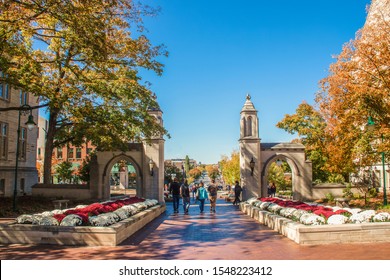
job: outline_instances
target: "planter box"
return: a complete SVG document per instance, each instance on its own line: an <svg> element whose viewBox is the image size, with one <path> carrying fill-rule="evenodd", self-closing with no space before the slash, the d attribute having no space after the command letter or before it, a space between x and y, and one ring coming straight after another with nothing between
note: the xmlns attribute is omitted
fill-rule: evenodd
<svg viewBox="0 0 390 280"><path fill-rule="evenodd" d="M365 223L361 224L326 225L308 226L302 224L261 209L245 203L241 203L240 206L241 211L252 217L260 223L265 225L299 244L308 245L330 244L345 243L365 243L390 242L390 222Z"/></svg>
<svg viewBox="0 0 390 280"><path fill-rule="evenodd" d="M129 218L121 221L108 227L79 226L75 227L51 226L30 225L20 224L0 224L0 244L46 244L88 246L116 246L150 222L162 214L166 209L165 205L156 205Z"/></svg>

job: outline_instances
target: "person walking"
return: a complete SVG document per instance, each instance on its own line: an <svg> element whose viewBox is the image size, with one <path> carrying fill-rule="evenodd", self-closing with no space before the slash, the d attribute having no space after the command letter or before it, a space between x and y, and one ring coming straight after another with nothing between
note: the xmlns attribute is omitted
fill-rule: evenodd
<svg viewBox="0 0 390 280"><path fill-rule="evenodd" d="M180 193L182 198L184 214L188 214L189 210L190 202L190 192L188 182L186 179L182 185L181 184Z"/></svg>
<svg viewBox="0 0 390 280"><path fill-rule="evenodd" d="M178 181L177 177L175 177L173 182L170 185L170 192L172 195L173 201L173 205L174 213L179 213L180 192L180 185L178 182Z"/></svg>
<svg viewBox="0 0 390 280"><path fill-rule="evenodd" d="M240 200L240 196L242 191L242 187L240 186L238 181L235 181L234 194L235 192L235 199L233 203L233 205L237 205L241 202Z"/></svg>
<svg viewBox="0 0 390 280"><path fill-rule="evenodd" d="M270 181L267 187L267 193L268 197L271 197L272 195L272 184Z"/></svg>
<svg viewBox="0 0 390 280"><path fill-rule="evenodd" d="M201 182L197 191L196 196L197 200L199 201L200 213L202 213L204 212L204 208L205 200L208 199L208 195L207 191L204 187L204 186L203 182Z"/></svg>
<svg viewBox="0 0 390 280"><path fill-rule="evenodd" d="M191 189L193 196L193 201L197 200L196 199L196 193L198 188L198 184L196 184L194 183L192 187L192 191Z"/></svg>
<svg viewBox="0 0 390 280"><path fill-rule="evenodd" d="M271 194L271 197L275 197L276 195L276 186L274 182L271 184L270 190Z"/></svg>
<svg viewBox="0 0 390 280"><path fill-rule="evenodd" d="M216 206L217 194L218 190L215 184L215 180L212 180L211 183L208 188L208 191L210 195L210 204L211 204L210 208L210 212L215 213L216 211Z"/></svg>

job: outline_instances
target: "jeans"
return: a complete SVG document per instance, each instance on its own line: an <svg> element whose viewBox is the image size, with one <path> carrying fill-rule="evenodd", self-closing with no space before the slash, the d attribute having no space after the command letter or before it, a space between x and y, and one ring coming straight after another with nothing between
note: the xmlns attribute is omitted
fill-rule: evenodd
<svg viewBox="0 0 390 280"><path fill-rule="evenodd" d="M175 214L177 212L178 212L179 205L180 199L180 195L174 195L172 196L173 198L173 206Z"/></svg>
<svg viewBox="0 0 390 280"><path fill-rule="evenodd" d="M183 197L183 209L185 213L188 213L189 208L190 204L190 197Z"/></svg>
<svg viewBox="0 0 390 280"><path fill-rule="evenodd" d="M205 199L199 199L199 205L201 214L204 210Z"/></svg>
<svg viewBox="0 0 390 280"><path fill-rule="evenodd" d="M217 196L210 196L210 202L211 206L210 207L210 211L211 211L215 212L216 208L216 204Z"/></svg>

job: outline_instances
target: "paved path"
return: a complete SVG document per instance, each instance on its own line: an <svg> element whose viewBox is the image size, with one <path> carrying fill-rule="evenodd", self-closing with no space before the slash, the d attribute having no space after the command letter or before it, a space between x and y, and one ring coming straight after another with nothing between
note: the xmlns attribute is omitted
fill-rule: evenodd
<svg viewBox="0 0 390 280"><path fill-rule="evenodd" d="M0 259L106 259L139 259L143 260L160 259L181 259L190 260L194 259L203 260L209 259L218 260L264 259L269 260L303 260L307 259L322 260L347 259L351 260L360 259L381 259L390 260L390 243L357 244L308 246L299 245L262 225L240 212L237 207L219 200L217 206L217 214L208 213L210 206L206 204L205 213L200 215L198 205L192 205L190 209L190 215L176 214L172 214L172 205L168 203L167 212L118 246L114 247L78 247L41 245L37 246L31 245L14 245L0 246Z"/></svg>

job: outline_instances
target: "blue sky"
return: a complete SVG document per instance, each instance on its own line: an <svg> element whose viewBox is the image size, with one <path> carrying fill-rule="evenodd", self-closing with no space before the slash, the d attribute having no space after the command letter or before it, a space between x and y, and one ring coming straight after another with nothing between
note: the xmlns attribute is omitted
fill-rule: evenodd
<svg viewBox="0 0 390 280"><path fill-rule="evenodd" d="M151 89L156 92L161 107L164 113L164 123L172 137L165 143L165 158L183 158L187 155L203 163L214 163L238 148L240 111L245 101L246 94L250 92L254 105L258 111L260 136L262 142L287 142L296 137L274 126L286 115L294 113L298 105L303 101L313 104L319 81L327 75L327 70L333 61L332 55L340 53L343 44L354 38L356 31L363 26L366 15L366 7L370 0L267 1L259 0L222 1L218 0L157 0L151 1L162 8L160 15L146 20L145 24L149 31L148 35L154 44L164 43L170 53L169 57L160 59L166 65L163 75L159 77L149 73L143 74L144 78L152 83Z"/></svg>
<svg viewBox="0 0 390 280"><path fill-rule="evenodd" d="M151 4L160 6L162 10L159 16L144 20L149 32L148 36L154 44L165 44L169 53L169 57L160 59L166 66L163 74L160 78L152 73L143 73L144 79L152 83L151 89L156 93L163 112L164 123L172 138L165 142L165 158L183 158L187 155L194 159L203 163L216 163L221 159L221 155L229 155L238 148L240 111L245 101L246 94L250 92L254 105L258 111L260 136L262 142L289 142L295 137L275 126L285 115L294 113L298 105L303 101L313 104L319 81L326 76L330 64L335 60L331 56L340 53L343 44L354 38L357 30L363 26L366 16L366 8L370 0L303 0L299 1L283 0L276 1L254 0L149 0Z"/></svg>

